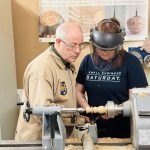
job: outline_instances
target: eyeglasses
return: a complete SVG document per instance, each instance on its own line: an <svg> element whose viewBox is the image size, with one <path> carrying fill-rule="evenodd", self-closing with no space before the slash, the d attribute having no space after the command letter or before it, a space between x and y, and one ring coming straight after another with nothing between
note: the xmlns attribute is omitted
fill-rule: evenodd
<svg viewBox="0 0 150 150"><path fill-rule="evenodd" d="M61 39L62 42L65 43L68 48L75 49L80 48L78 49L83 50L85 47L84 43L80 43L79 45L75 43L68 43Z"/></svg>

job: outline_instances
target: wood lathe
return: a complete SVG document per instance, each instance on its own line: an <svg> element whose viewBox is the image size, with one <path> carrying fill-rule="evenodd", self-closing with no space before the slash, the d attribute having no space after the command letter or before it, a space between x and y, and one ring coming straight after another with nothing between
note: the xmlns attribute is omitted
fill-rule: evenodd
<svg viewBox="0 0 150 150"><path fill-rule="evenodd" d="M97 107L91 107L86 109L78 108L64 108L60 106L39 107L35 107L31 108L29 102L25 103L24 116L23 116L27 122L30 120L30 115L38 115L42 116L43 121L42 142L36 146L40 146L39 150L66 150L66 145L68 144L66 140L66 130L63 122L61 116L62 114L73 113L72 117L80 117L80 114L84 113L89 114L106 114L109 118L113 118L121 113L125 117L131 117L131 143L133 146L132 148L130 145L128 150L150 150L150 88L136 88L132 90L131 99L119 105L115 104L111 101L108 101L106 105ZM104 143L99 139L97 137L97 129L96 124L90 123L86 128L87 132L84 132L87 134L83 134L80 147L83 146L83 150L89 150L88 148L90 147L90 150L92 150L99 145L99 146L103 146L105 150L105 146L108 144L110 146L108 143ZM0 146L0 150L1 150L1 147L8 147L9 144L4 144L1 140ZM129 142L120 144L119 150L122 150L122 145L129 144ZM78 122L73 122L73 126L78 126ZM13 145L14 147L18 147L14 144ZM31 146L34 145L30 142ZM88 137L87 140L84 138ZM117 150L118 146L115 149ZM77 148L80 150L81 148ZM22 143L18 144L19 145ZM22 149L25 150L27 149ZM73 149L68 149L71 150ZM111 146L110 149L111 150Z"/></svg>

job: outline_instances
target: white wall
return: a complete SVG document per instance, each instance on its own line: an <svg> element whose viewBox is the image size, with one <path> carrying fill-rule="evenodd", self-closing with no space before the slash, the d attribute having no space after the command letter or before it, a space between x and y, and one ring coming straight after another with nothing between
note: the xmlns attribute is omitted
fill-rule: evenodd
<svg viewBox="0 0 150 150"><path fill-rule="evenodd" d="M16 75L15 62L14 45L13 36L12 23L11 4L11 0L0 0L0 129L0 138L3 139L13 139L16 126L17 117L16 94Z"/></svg>

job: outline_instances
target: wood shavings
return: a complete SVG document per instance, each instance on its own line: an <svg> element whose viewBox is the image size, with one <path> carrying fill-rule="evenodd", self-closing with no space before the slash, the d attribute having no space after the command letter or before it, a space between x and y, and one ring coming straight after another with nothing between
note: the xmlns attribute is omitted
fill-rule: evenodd
<svg viewBox="0 0 150 150"><path fill-rule="evenodd" d="M135 150L131 144L124 146L108 146L94 145L95 150ZM83 150L83 147L81 146L77 146L69 145L65 147L65 150Z"/></svg>
<svg viewBox="0 0 150 150"><path fill-rule="evenodd" d="M98 139L98 143L100 143L100 145L97 144L97 146L95 143L94 148L96 150L136 150L134 149L132 144L122 145L121 146L121 142L122 144L127 143L131 143L131 139L129 138L113 138L107 137L109 138L100 138ZM79 146L75 145L67 145L65 148L65 150L83 150L83 147L81 145L81 140L77 138L69 138L71 139L67 139L67 144L68 142L71 143L75 143L77 144L78 142ZM116 143L116 145L111 145L112 142L112 144ZM108 142L108 146L107 144Z"/></svg>
<svg viewBox="0 0 150 150"><path fill-rule="evenodd" d="M132 146L133 145L121 146L103 146L95 145L95 150L134 150Z"/></svg>
<svg viewBox="0 0 150 150"><path fill-rule="evenodd" d="M65 150L83 150L82 146L79 146L69 145L65 147Z"/></svg>
<svg viewBox="0 0 150 150"><path fill-rule="evenodd" d="M129 138L112 138L109 137L105 138L100 138L98 139L98 143L131 143L131 139Z"/></svg>
<svg viewBox="0 0 150 150"><path fill-rule="evenodd" d="M65 141L68 143L81 143L81 139L79 138L69 138Z"/></svg>

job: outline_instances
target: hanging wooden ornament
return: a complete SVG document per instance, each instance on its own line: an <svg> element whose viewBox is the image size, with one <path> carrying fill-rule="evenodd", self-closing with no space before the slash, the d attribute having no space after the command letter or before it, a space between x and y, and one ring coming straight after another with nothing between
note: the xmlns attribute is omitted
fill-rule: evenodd
<svg viewBox="0 0 150 150"><path fill-rule="evenodd" d="M127 20L127 26L129 30L132 34L138 34L142 32L144 28L145 24L144 26L144 21L143 17L139 16L138 17L137 9L136 11L136 15L132 17Z"/></svg>

